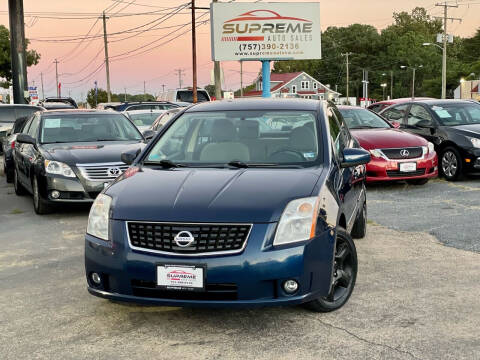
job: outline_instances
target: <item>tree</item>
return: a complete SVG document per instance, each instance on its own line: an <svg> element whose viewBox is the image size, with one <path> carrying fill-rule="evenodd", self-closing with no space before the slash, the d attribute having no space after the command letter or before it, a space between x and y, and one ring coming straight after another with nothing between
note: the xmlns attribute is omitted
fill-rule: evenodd
<svg viewBox="0 0 480 360"><path fill-rule="evenodd" d="M8 83L12 79L11 60L10 38L10 34L8 29L4 25L0 25L0 77L7 79ZM26 50L26 57L27 67L38 64L41 55L34 50ZM26 40L26 46L28 49L29 42L30 41ZM2 83L4 87L6 83Z"/></svg>
<svg viewBox="0 0 480 360"><path fill-rule="evenodd" d="M386 82L388 90L390 87L390 71L394 76L393 97L406 97L411 96L412 69L400 69L401 65L412 67L422 65L416 72L415 91L416 96L441 97L441 79L442 55L438 48L433 46L421 46L426 42L435 43L436 35L442 31L442 24L440 20L430 17L424 8L417 7L409 13L405 12L393 13L393 23L380 33L371 25L354 24L347 27L329 27L322 34L322 60L280 61L274 63L274 72L285 72L304 71L325 84L338 85L338 91L345 95L346 71L345 57L340 54L350 52L350 96L362 97L362 70L369 70L369 98L382 99L383 88L379 85ZM447 92L452 94L461 76L465 76L473 72L480 75L480 28L474 37L468 39L454 38L453 44L448 44L447 73Z"/></svg>
<svg viewBox="0 0 480 360"><path fill-rule="evenodd" d="M97 104L102 103L107 103L108 99L106 90L102 89L103 88L98 88L97 95L97 102L95 102L95 89L93 88L88 91L87 96L87 102L93 109ZM137 94L133 95L129 94L126 94L126 101L129 102L154 101L156 100L155 96L151 94ZM119 94L111 93L111 102L125 102L125 94Z"/></svg>

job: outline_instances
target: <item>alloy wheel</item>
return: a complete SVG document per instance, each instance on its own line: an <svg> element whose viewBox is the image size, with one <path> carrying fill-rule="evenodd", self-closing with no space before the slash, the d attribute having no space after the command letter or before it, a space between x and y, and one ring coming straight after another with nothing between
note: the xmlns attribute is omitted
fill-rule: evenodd
<svg viewBox="0 0 480 360"><path fill-rule="evenodd" d="M351 250L347 242L343 238L337 237L334 266L334 271L331 290L329 295L324 299L330 302L336 301L348 293L351 286L352 286L354 263L354 261Z"/></svg>
<svg viewBox="0 0 480 360"><path fill-rule="evenodd" d="M442 169L444 174L448 177L454 177L457 171L458 167L458 161L456 155L451 151L447 151L443 154L442 161Z"/></svg>

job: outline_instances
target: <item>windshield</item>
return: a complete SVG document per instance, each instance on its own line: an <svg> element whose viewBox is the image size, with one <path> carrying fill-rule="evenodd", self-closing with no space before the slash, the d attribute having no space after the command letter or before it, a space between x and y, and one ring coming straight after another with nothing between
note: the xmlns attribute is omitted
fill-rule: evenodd
<svg viewBox="0 0 480 360"><path fill-rule="evenodd" d="M145 158L145 162L158 163L162 160L168 160L178 164L193 165L219 164L224 165L233 161L242 162L242 166L248 165L257 166L293 165L306 166L313 165L317 160L321 159L315 113L304 111L227 111L223 112L201 112L185 113L174 122L157 142ZM275 129L281 129L282 131L271 133Z"/></svg>
<svg viewBox="0 0 480 360"><path fill-rule="evenodd" d="M451 103L453 104L431 105L430 107L436 114L441 124L445 126L453 126L475 124L480 124L480 104L470 103Z"/></svg>
<svg viewBox="0 0 480 360"><path fill-rule="evenodd" d="M162 111L150 111L152 112L140 113L129 113L129 116L132 122L137 126L151 126L156 119L164 112Z"/></svg>
<svg viewBox="0 0 480 360"><path fill-rule="evenodd" d="M387 122L377 115L370 111L365 109L358 109L354 108L348 109L344 108L340 108L339 110L343 117L347 125L350 129L373 128L389 128L391 127Z"/></svg>
<svg viewBox="0 0 480 360"><path fill-rule="evenodd" d="M178 91L177 94L177 101L193 103L193 91L189 90L187 91ZM204 91L197 91L197 98L198 102L202 102L209 101L207 93Z"/></svg>
<svg viewBox="0 0 480 360"><path fill-rule="evenodd" d="M119 114L82 113L75 113L65 114L59 113L42 117L40 139L40 143L73 142L117 141L142 140L142 136L133 124L124 116Z"/></svg>

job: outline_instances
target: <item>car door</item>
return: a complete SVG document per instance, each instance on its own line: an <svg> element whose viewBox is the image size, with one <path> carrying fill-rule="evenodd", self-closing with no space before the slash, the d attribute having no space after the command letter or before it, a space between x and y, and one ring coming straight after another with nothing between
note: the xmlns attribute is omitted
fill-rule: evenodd
<svg viewBox="0 0 480 360"><path fill-rule="evenodd" d="M15 167L17 170L18 178L20 182L23 182L25 171L24 167L25 165L23 159L23 151L25 145L27 145L23 143L19 143L18 140L15 144L15 147L13 151L13 156ZM23 134L27 134L33 120L33 117L27 121L22 130L20 133Z"/></svg>
<svg viewBox="0 0 480 360"><path fill-rule="evenodd" d="M403 130L416 134L423 137L429 141L433 143L437 143L436 139L437 137L437 125L435 120L427 108L420 104L412 104L408 110L408 111L403 128Z"/></svg>
<svg viewBox="0 0 480 360"><path fill-rule="evenodd" d="M31 189L31 173L33 166L38 154L37 146L32 144L27 144L23 143L21 147L21 156L22 168L19 174L20 180L24 185L27 189ZM27 131L27 135L31 136L32 138L37 139L38 135L38 131L40 123L40 115L36 114L33 118L29 128Z"/></svg>
<svg viewBox="0 0 480 360"><path fill-rule="evenodd" d="M348 228L349 221L354 213L356 204L355 200L354 175L354 168L343 168L339 166L342 161L343 151L348 146L350 141L349 136L348 129L341 119L339 120L333 107L327 107L327 115L329 123L331 140L332 140L334 159L336 166L334 177L334 187L346 217Z"/></svg>

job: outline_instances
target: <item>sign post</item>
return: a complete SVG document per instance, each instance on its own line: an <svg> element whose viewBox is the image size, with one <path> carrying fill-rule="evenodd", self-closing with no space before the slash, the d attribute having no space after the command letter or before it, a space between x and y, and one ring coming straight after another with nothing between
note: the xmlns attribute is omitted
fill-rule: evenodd
<svg viewBox="0 0 480 360"><path fill-rule="evenodd" d="M270 60L262 60L262 97L267 98L271 97L270 80Z"/></svg>
<svg viewBox="0 0 480 360"><path fill-rule="evenodd" d="M321 43L320 10L319 3L233 3L225 3L213 2L210 7L211 11L211 45L213 61L262 61L262 97L270 97L270 61L286 60L321 59Z"/></svg>

